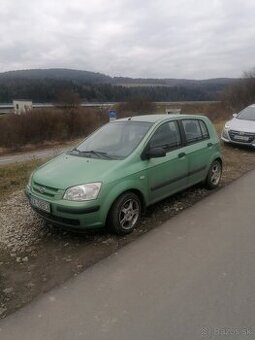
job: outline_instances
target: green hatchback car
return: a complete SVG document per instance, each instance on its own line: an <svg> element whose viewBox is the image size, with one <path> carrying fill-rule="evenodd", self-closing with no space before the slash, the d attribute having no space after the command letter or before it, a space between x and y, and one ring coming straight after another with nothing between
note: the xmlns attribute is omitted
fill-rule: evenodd
<svg viewBox="0 0 255 340"><path fill-rule="evenodd" d="M203 182L207 188L212 189L218 186L222 171L222 158L218 137L212 124L206 116L192 115L144 115L115 120L103 126L91 134L79 145L70 151L62 154L38 168L30 177L26 190L26 194L33 209L46 220L54 224L75 229L98 228L107 226L117 234L128 234L137 226L140 217L145 208L163 199L198 183Z"/></svg>

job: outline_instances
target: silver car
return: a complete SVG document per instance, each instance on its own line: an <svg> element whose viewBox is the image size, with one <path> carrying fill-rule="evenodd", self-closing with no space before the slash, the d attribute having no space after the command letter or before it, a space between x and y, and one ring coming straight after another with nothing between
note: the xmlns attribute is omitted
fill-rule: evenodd
<svg viewBox="0 0 255 340"><path fill-rule="evenodd" d="M241 111L237 114L233 114L233 118L225 124L222 133L221 138L224 142L228 143L232 143L242 145L246 145L250 146L255 147L255 104L254 104L247 107Z"/></svg>

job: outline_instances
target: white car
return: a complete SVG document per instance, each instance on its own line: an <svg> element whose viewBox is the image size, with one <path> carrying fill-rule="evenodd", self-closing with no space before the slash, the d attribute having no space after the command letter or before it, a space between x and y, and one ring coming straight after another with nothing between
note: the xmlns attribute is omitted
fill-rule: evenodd
<svg viewBox="0 0 255 340"><path fill-rule="evenodd" d="M225 124L224 128L222 132L221 138L224 142L250 146L255 147L255 104L254 104L247 107L241 111L237 114L233 114L233 118Z"/></svg>

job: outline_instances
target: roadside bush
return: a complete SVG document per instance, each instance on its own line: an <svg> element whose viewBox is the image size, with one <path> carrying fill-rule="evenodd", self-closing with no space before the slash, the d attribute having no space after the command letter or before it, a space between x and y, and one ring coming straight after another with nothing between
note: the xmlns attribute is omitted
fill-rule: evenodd
<svg viewBox="0 0 255 340"><path fill-rule="evenodd" d="M39 144L48 141L62 141L85 136L107 121L107 115L104 111L100 111L92 109L80 108L74 108L66 110L55 109L45 109L35 110L19 116L17 115L12 115L0 118L0 147L6 147L17 148L26 144Z"/></svg>
<svg viewBox="0 0 255 340"><path fill-rule="evenodd" d="M231 116L231 112L226 105L222 102L216 102L214 103L210 103L184 104L182 107L182 111L181 109L182 114L198 114L200 113L207 116L209 119L215 123L217 123L224 120L228 120Z"/></svg>

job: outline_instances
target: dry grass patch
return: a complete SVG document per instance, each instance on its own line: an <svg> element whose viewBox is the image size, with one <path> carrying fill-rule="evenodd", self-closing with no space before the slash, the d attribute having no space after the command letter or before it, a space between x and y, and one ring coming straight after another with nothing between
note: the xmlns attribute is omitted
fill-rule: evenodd
<svg viewBox="0 0 255 340"><path fill-rule="evenodd" d="M5 165L0 167L0 185L1 199L5 198L10 193L20 189L23 189L27 183L30 175L34 169L42 164L45 160L33 160L22 163L18 163L10 165Z"/></svg>

